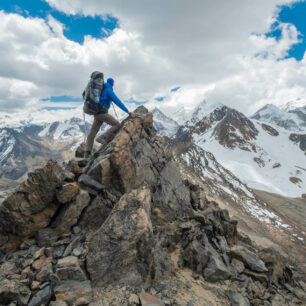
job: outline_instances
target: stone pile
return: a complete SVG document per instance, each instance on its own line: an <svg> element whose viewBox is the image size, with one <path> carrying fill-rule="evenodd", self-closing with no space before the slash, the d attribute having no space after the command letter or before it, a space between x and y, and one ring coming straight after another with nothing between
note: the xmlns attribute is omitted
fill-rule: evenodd
<svg viewBox="0 0 306 306"><path fill-rule="evenodd" d="M221 210L215 202L207 200L200 187L182 179L172 156L164 146L162 138L157 136L153 127L152 114L143 107L139 107L134 114L123 122L119 131L100 148L90 160L72 160L60 166L54 161L48 162L46 166L35 171L0 207L0 305L89 305L148 305L178 305L167 284L159 287L179 270L191 269L195 278L203 278L205 282L229 284L223 294L227 304L238 305L293 305L305 302L305 275L284 262L280 255L270 250L257 250L248 239L240 237L237 231L237 222L230 219L227 210ZM173 262L173 254L178 254L177 263Z"/></svg>

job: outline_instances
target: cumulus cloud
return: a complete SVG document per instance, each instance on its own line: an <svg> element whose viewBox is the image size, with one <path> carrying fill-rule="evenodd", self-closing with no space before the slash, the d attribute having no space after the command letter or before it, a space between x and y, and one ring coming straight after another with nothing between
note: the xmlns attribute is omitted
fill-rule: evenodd
<svg viewBox="0 0 306 306"><path fill-rule="evenodd" d="M301 62L285 58L292 45L298 42L298 31L292 24L279 24L282 35L280 39L265 36L275 21L280 5L294 3L290 0L252 1L239 0L227 1L220 0L212 1L195 0L191 2L186 0L166 1L131 1L127 4L124 0L111 1L87 0L85 6L82 0L46 0L50 5L64 13L106 17L107 13L118 18L120 27L107 38L101 39L86 36L82 45L69 40L63 34L64 26L50 15L46 20L21 16L0 11L0 63L1 67L0 76L0 109L16 105L39 105L39 99L53 95L72 95L79 96L91 71L99 69L116 79L116 85L119 96L124 99L147 100L153 97L163 96L173 87L182 86L181 90L172 94L163 103L169 106L184 105L195 105L205 98L214 102L221 102L249 113L266 103L281 104L298 97L306 97L306 86L303 81L306 75L305 57ZM12 89L22 87L23 95L11 95Z"/></svg>

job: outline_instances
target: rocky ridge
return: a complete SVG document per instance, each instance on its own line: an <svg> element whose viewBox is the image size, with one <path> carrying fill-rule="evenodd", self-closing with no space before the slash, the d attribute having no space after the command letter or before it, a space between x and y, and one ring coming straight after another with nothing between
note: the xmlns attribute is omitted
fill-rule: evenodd
<svg viewBox="0 0 306 306"><path fill-rule="evenodd" d="M143 107L139 107L132 116L123 121L120 130L88 160L73 160L61 165L51 160L42 168L37 170L10 196L0 206L1 257L0 264L0 305L197 305L296 305L305 302L305 275L272 250L260 250L248 239L239 235L236 221L230 219L227 211L219 208L218 204L207 199L201 187L181 178L176 162L170 152L165 148L163 138L157 136L153 124L152 114ZM192 283L201 284L202 291L209 291L214 300L192 291ZM189 283L178 277L190 271L192 275ZM185 302L186 295L191 298Z"/></svg>

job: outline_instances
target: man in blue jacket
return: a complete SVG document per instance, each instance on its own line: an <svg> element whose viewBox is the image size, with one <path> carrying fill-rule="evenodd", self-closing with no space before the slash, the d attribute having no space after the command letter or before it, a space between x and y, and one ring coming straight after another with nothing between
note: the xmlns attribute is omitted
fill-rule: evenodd
<svg viewBox="0 0 306 306"><path fill-rule="evenodd" d="M104 85L102 93L100 99L100 104L103 108L105 112L95 115L94 116L94 121L90 131L87 138L86 147L85 158L90 156L94 141L96 135L100 129L101 126L104 122L112 126L112 127L99 137L96 139L99 143L103 144L118 130L120 126L120 122L108 113L108 111L111 105L111 102L113 102L124 111L130 115L131 113L120 100L115 94L113 90L114 82L115 81L110 77Z"/></svg>

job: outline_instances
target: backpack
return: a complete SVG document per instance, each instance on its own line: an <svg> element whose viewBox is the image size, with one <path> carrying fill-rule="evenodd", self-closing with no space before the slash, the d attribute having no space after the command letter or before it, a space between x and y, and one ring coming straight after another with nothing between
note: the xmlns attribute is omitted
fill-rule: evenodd
<svg viewBox="0 0 306 306"><path fill-rule="evenodd" d="M103 72L95 71L91 74L88 84L82 94L84 102L83 110L85 114L94 115L106 112L104 107L100 106L99 101L100 103L100 97L103 90L104 78Z"/></svg>

